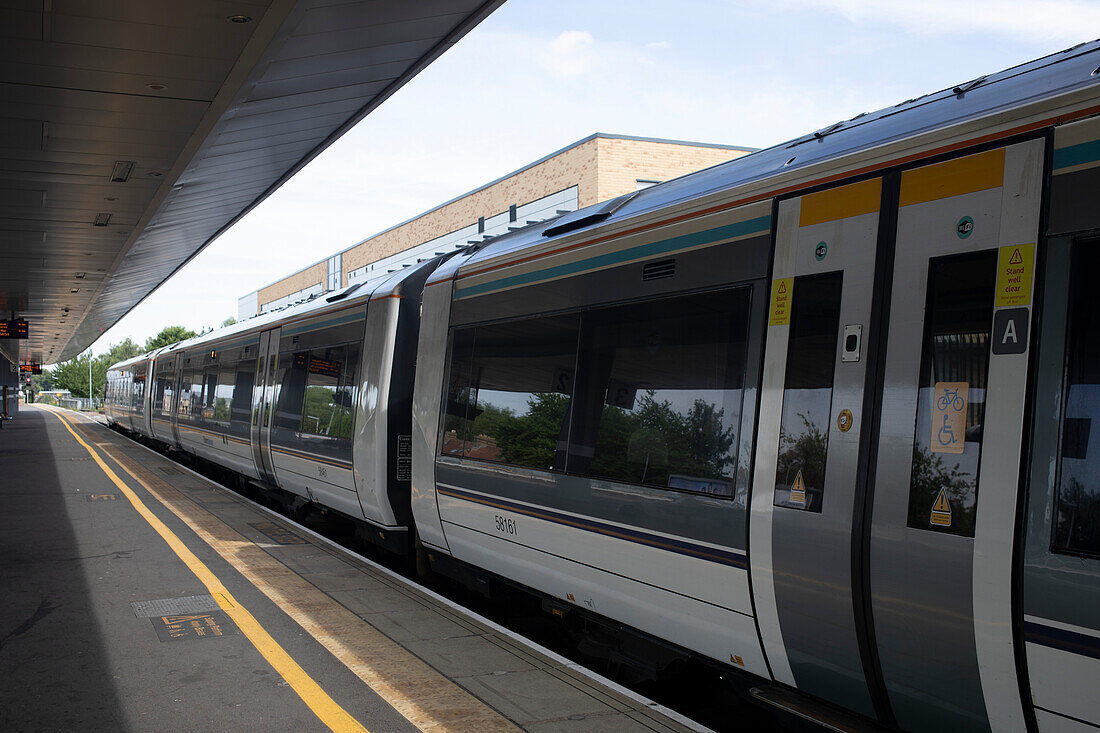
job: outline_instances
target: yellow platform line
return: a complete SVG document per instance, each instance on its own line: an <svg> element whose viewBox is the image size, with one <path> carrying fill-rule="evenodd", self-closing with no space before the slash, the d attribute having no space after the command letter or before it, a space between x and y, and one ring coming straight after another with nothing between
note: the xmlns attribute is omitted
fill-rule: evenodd
<svg viewBox="0 0 1100 733"><path fill-rule="evenodd" d="M187 498L150 470L131 459L100 448L147 491L171 511L259 590L267 596L402 716L422 731L475 730L481 733L516 731L518 727L495 710L356 615L219 519Z"/></svg>
<svg viewBox="0 0 1100 733"><path fill-rule="evenodd" d="M174 552L207 588L214 599L268 662L275 669L325 725L334 731L366 731L365 727L342 708L306 673L241 604L237 602L213 572L208 569L164 523L151 512L134 492L71 427L70 422L59 413L48 409L86 450L108 477L123 493L137 511L166 542Z"/></svg>

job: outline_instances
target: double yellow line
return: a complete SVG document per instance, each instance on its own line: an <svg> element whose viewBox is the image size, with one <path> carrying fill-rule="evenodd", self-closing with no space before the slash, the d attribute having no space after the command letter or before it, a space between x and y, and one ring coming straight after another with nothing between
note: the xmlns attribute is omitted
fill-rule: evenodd
<svg viewBox="0 0 1100 733"><path fill-rule="evenodd" d="M347 732L359 731L366 732L366 728L330 697L271 636L247 609L238 603L222 583L156 515L152 513L136 494L72 428L69 420L50 409L77 441L91 456L108 477L119 489L142 517L166 542L173 551L207 588L214 599L267 661L283 678L324 724L334 731Z"/></svg>

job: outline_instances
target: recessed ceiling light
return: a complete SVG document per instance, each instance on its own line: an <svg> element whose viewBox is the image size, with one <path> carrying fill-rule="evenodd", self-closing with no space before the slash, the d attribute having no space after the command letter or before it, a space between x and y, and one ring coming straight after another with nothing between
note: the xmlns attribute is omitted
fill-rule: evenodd
<svg viewBox="0 0 1100 733"><path fill-rule="evenodd" d="M158 171L151 171L146 174L150 177L158 178L163 176L164 174L162 172Z"/></svg>
<svg viewBox="0 0 1100 733"><path fill-rule="evenodd" d="M79 292L78 289L74 288L71 288L69 292L74 294Z"/></svg>
<svg viewBox="0 0 1100 733"><path fill-rule="evenodd" d="M248 23L252 21L252 18L249 16L241 14L236 14L227 17L227 20L233 23L242 24Z"/></svg>
<svg viewBox="0 0 1100 733"><path fill-rule="evenodd" d="M126 182L130 176L135 165L135 161L125 161L119 160L114 163L111 175L109 180L112 182Z"/></svg>
<svg viewBox="0 0 1100 733"><path fill-rule="evenodd" d="M119 200L118 199L118 197L104 197L104 200L107 201L111 202Z"/></svg>
<svg viewBox="0 0 1100 733"><path fill-rule="evenodd" d="M78 279L82 279L86 276L86 272L78 272L76 273L75 273L74 277Z"/></svg>
<svg viewBox="0 0 1100 733"><path fill-rule="evenodd" d="M167 89L167 85L160 83L150 83L145 85L146 88L153 91L163 91Z"/></svg>

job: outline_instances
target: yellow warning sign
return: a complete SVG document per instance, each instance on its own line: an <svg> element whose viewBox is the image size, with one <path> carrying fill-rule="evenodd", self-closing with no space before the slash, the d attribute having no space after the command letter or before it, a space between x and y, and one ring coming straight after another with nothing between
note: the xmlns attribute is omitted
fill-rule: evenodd
<svg viewBox="0 0 1100 733"><path fill-rule="evenodd" d="M969 386L967 382L936 382L934 388L932 397L933 401L930 444L932 452L940 453L961 454L965 448L965 431Z"/></svg>
<svg viewBox="0 0 1100 733"><path fill-rule="evenodd" d="M995 307L1026 305L1030 303L1034 250L1034 244L1002 246L999 252Z"/></svg>
<svg viewBox="0 0 1100 733"><path fill-rule="evenodd" d="M951 507L944 489L940 489L930 514L930 524L938 526L949 527L952 521L951 517L952 513Z"/></svg>
<svg viewBox="0 0 1100 733"><path fill-rule="evenodd" d="M777 279L773 281L769 326L790 325L791 303L793 296L793 277Z"/></svg>
<svg viewBox="0 0 1100 733"><path fill-rule="evenodd" d="M805 487L801 471L798 471L790 491L790 502L805 504Z"/></svg>

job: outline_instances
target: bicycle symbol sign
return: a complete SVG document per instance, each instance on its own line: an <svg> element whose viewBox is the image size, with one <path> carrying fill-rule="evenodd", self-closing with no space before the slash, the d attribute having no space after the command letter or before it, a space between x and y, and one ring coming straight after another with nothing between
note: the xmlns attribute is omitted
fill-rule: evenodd
<svg viewBox="0 0 1100 733"><path fill-rule="evenodd" d="M965 444L965 436L966 414L969 386L967 382L936 382L934 389L934 400L930 443L932 452L960 454L964 452Z"/></svg>

